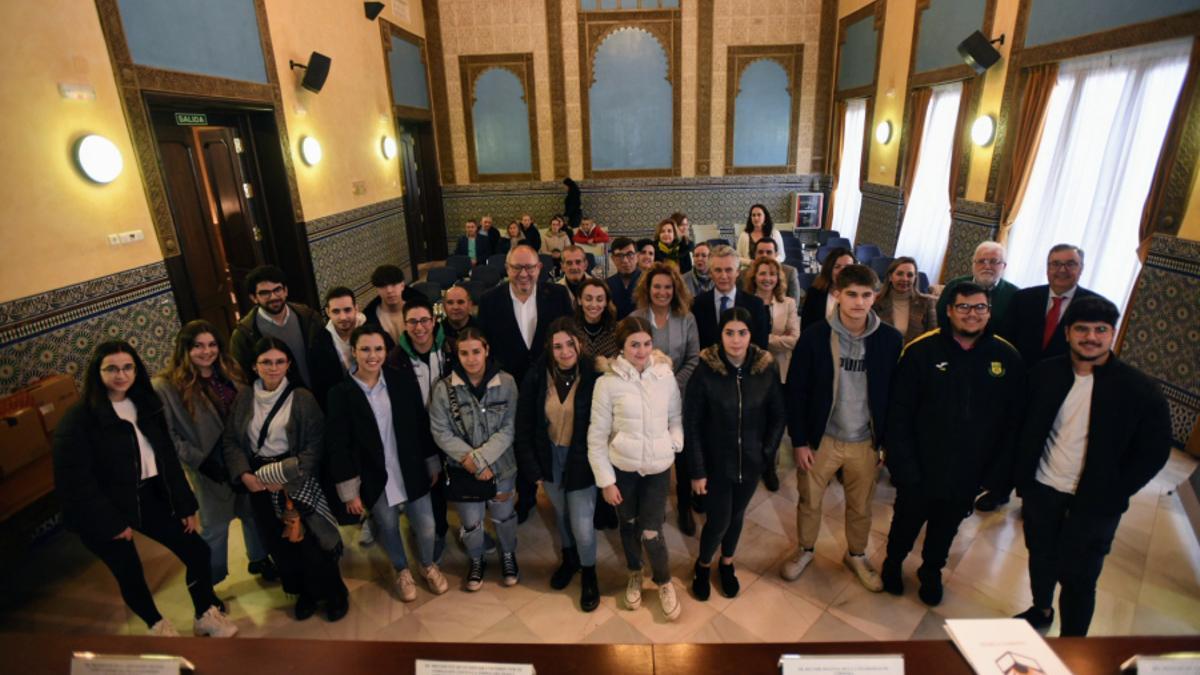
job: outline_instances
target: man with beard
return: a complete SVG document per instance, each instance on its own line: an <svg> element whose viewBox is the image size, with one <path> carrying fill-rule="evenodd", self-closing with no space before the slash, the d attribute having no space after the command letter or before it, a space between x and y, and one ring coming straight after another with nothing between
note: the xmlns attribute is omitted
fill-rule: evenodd
<svg viewBox="0 0 1200 675"><path fill-rule="evenodd" d="M947 282L938 301L936 312L938 324L945 329L949 328L947 310L958 284L971 281L988 292L991 308L989 329L999 332L1005 326L1007 311L1012 299L1019 290L1017 286L1004 279L1003 275L1007 265L1005 246L993 241L986 241L977 245L972 258L972 274L954 278Z"/></svg>
<svg viewBox="0 0 1200 675"><path fill-rule="evenodd" d="M1024 365L1014 347L989 332L989 294L981 287L969 281L958 283L947 305L949 329L937 328L913 340L902 352L890 398L886 460L897 494L881 577L885 591L899 596L904 592L901 567L923 525L926 530L919 573L919 598L930 607L940 603L943 593L941 574L961 521L970 513L977 486L990 466L1011 467L1024 388Z"/></svg>
<svg viewBox="0 0 1200 675"><path fill-rule="evenodd" d="M313 377L312 390L324 411L327 392L349 373L354 373L355 367L350 340L353 330L365 323L365 316L358 311L355 296L352 290L341 285L326 292L324 310L328 318L325 329L314 336L310 368Z"/></svg>
<svg viewBox="0 0 1200 675"><path fill-rule="evenodd" d="M254 373L254 345L264 336L275 337L285 342L292 352L294 369L300 380L296 383L311 388L313 382L309 367L309 354L315 338L323 329L319 313L309 307L287 301L288 291L284 273L277 266L265 265L252 270L245 279L246 290L255 307L238 322L230 341L230 352L246 374Z"/></svg>

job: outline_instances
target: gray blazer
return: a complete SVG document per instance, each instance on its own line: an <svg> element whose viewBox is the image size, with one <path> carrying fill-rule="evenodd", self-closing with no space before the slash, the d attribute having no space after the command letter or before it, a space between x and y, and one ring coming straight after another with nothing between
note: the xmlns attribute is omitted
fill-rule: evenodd
<svg viewBox="0 0 1200 675"><path fill-rule="evenodd" d="M165 416L180 462L197 470L222 437L225 424L210 401L204 397L197 397L195 415L189 413L183 402L179 391L163 376L153 377L152 386L163 401Z"/></svg>
<svg viewBox="0 0 1200 675"><path fill-rule="evenodd" d="M671 312L665 329L657 328L650 307L632 311L631 316L638 316L649 321L654 329L653 339L655 348L666 354L672 360L672 367L682 396L686 389L688 380L699 362L699 341L696 320L690 312L681 317Z"/></svg>
<svg viewBox="0 0 1200 675"><path fill-rule="evenodd" d="M297 460L298 474L284 485L290 493L298 493L307 477L317 476L322 454L323 415L314 397L307 389L297 388L291 394L292 398L290 416L286 423L285 429L288 445ZM243 473L252 472L248 458L256 451L255 442L249 438L248 430L254 414L254 387L244 387L236 398L223 436L226 463L232 480L240 482L240 477Z"/></svg>

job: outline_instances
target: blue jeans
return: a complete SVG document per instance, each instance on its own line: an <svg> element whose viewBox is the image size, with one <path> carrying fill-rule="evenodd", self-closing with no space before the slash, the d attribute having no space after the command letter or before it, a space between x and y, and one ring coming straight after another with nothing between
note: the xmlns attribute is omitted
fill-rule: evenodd
<svg viewBox="0 0 1200 675"><path fill-rule="evenodd" d="M383 547L396 570L408 569L408 561L402 536L400 532L399 519L401 511L407 513L417 544L418 553L422 567L427 567L434 563L435 523L430 495L426 494L420 498L392 506L388 504L388 500L385 491L371 508L371 516L374 522L376 537Z"/></svg>
<svg viewBox="0 0 1200 675"><path fill-rule="evenodd" d="M462 524L462 539L471 560L482 558L485 548L483 521L485 510L489 514L495 528L501 553L515 553L517 545L517 516L515 510L515 476L497 481L497 496L508 494L507 500L501 501L494 500L483 502L453 502Z"/></svg>
<svg viewBox="0 0 1200 675"><path fill-rule="evenodd" d="M562 487L566 454L569 450L566 446L551 445L553 461L553 480L543 480L543 487L555 510L556 521L563 548L576 548L582 566L594 566L596 558L596 539L593 517L596 505L596 490L593 486L566 492Z"/></svg>
<svg viewBox="0 0 1200 675"><path fill-rule="evenodd" d="M213 586L220 582L228 576L228 534L230 522L236 517L242 520L242 532L248 560L252 563L266 559L268 554L258 535L248 494L236 494L229 485L214 482L189 466L186 470L197 498L201 528L200 536L209 546Z"/></svg>

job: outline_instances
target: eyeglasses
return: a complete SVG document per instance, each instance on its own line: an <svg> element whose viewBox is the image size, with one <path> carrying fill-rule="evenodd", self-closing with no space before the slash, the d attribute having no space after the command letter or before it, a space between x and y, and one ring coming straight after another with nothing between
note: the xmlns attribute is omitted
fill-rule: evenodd
<svg viewBox="0 0 1200 675"><path fill-rule="evenodd" d="M100 371L106 375L112 376L120 373L127 374L131 374L136 371L136 367L133 363L122 366L118 366L112 365L101 368Z"/></svg>
<svg viewBox="0 0 1200 675"><path fill-rule="evenodd" d="M270 289L265 289L256 291L256 296L262 298L272 297L273 296L286 294L286 286L281 285Z"/></svg>
<svg viewBox="0 0 1200 675"><path fill-rule="evenodd" d="M280 368L288 366L289 362L286 358L272 360L268 359L261 359L256 362L256 365L260 368Z"/></svg>
<svg viewBox="0 0 1200 675"><path fill-rule="evenodd" d="M961 314L967 314L973 311L978 314L984 314L990 312L990 305L986 303L969 304L967 303L959 303L952 306Z"/></svg>
<svg viewBox="0 0 1200 675"><path fill-rule="evenodd" d="M986 259L977 259L973 262L978 265L994 266L999 266L1006 265L1006 261L996 258L990 258Z"/></svg>
<svg viewBox="0 0 1200 675"><path fill-rule="evenodd" d="M407 319L405 322L406 325L412 327L421 326L425 326L429 325L433 323L433 319L430 317L424 317L420 318Z"/></svg>
<svg viewBox="0 0 1200 675"><path fill-rule="evenodd" d="M535 274L540 264L516 265L511 264L507 266L511 273L520 274Z"/></svg>
<svg viewBox="0 0 1200 675"><path fill-rule="evenodd" d="M1048 266L1051 270L1070 270L1072 271L1080 268L1080 262L1072 260L1070 261L1049 261Z"/></svg>
<svg viewBox="0 0 1200 675"><path fill-rule="evenodd" d="M614 259L630 259L636 256L636 252L633 251L623 252L624 253L616 252L611 254Z"/></svg>

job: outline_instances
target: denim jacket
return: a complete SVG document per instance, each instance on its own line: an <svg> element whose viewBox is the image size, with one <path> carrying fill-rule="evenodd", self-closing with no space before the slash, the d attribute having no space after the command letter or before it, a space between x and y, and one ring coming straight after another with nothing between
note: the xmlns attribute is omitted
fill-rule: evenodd
<svg viewBox="0 0 1200 675"><path fill-rule="evenodd" d="M456 463L461 463L466 456L471 456L479 470L490 467L499 481L513 477L518 473L514 447L514 430L518 399L518 392L513 376L501 371L496 373L487 384L483 400L477 400L461 376L456 371L436 383L429 409L430 423L433 438L443 454ZM449 388L455 389L462 419L462 429L454 420L449 399Z"/></svg>

